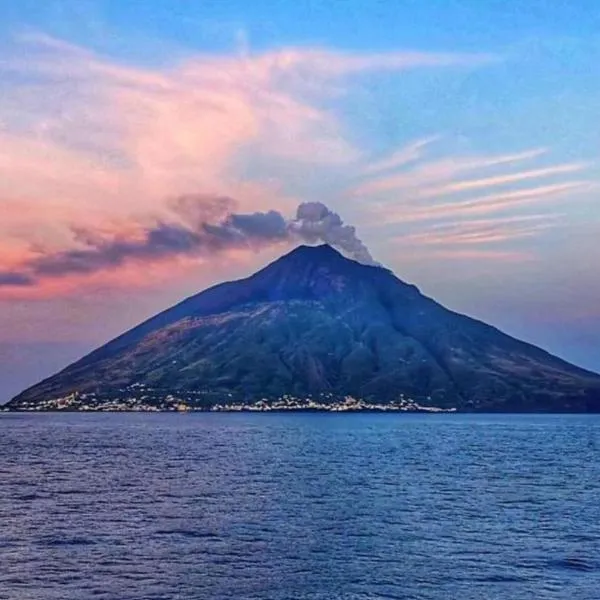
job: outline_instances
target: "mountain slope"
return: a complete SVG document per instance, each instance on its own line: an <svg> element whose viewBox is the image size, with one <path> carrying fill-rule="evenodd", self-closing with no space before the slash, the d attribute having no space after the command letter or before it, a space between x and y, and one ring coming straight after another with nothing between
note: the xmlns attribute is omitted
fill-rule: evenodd
<svg viewBox="0 0 600 600"><path fill-rule="evenodd" d="M248 278L218 285L190 298L148 320L55 375L20 394L9 404L13 408L77 391L101 394L136 384L163 390L201 391L232 396L244 400L292 394L298 396L323 393L354 396L385 403L404 395L425 404L469 410L530 411L600 411L600 376L574 366L535 347L515 339L486 324L448 310L382 268L362 265L345 258L329 246L301 246Z"/></svg>

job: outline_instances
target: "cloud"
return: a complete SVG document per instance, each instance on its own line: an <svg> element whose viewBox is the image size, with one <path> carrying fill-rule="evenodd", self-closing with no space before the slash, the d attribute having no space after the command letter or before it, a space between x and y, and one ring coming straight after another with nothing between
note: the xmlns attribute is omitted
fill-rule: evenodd
<svg viewBox="0 0 600 600"><path fill-rule="evenodd" d="M235 214L229 215L224 224L224 228L243 232L247 239L272 240L279 240L287 237L287 224L283 216L275 210L270 210L265 213L257 212L249 214Z"/></svg>
<svg viewBox="0 0 600 600"><path fill-rule="evenodd" d="M111 62L84 48L40 35L28 36L20 53L0 60L0 197L10 209L0 227L0 239L24 239L37 249L6 260L0 286L7 288L117 271L133 263L158 264L221 253L244 252L290 243L291 239L332 243L363 262L375 262L353 228L322 203L303 202L284 191L289 173L316 172L340 202L350 197L349 213L357 223L377 219L378 226L404 228L406 237L431 248L434 233L456 248L511 241L483 231L463 235L426 231L439 222L503 217L503 211L520 211L589 189L582 163L548 164L549 149L539 147L494 155L465 155L453 152L440 156L439 147L448 142L448 136L426 136L370 161L368 149L353 144L330 100L345 91L351 79L368 73L483 64L491 56L410 52L354 53L321 48L290 48L238 56L194 55L159 68L142 68ZM253 167L258 156L267 174L258 178ZM299 202L304 213L290 218ZM339 193L328 179L339 178ZM203 195L188 194L188 190L207 190ZM351 190L344 199L342 189L350 183Z"/></svg>
<svg viewBox="0 0 600 600"><path fill-rule="evenodd" d="M35 281L31 276L25 273L6 271L0 271L0 287L5 286L27 286L34 285Z"/></svg>
<svg viewBox="0 0 600 600"><path fill-rule="evenodd" d="M418 190L421 198L443 193L445 188L430 188L431 184L453 180L469 172L488 169L532 160L547 153L546 149L537 148L518 153L494 156L480 156L454 157L435 160L424 160L412 169L398 173L387 173L380 177L373 177L358 186L355 191L356 194L368 194L408 190ZM525 175L520 173L514 175L524 179L554 174L541 169L536 172ZM570 170L582 169L584 165L560 165L552 169L559 169L558 173ZM420 144L416 158L424 158L422 150L431 145L437 138L432 138L425 144ZM393 156L388 160L393 163L394 156L401 155L410 151L411 145L391 155ZM370 175L374 173L372 165L367 165L363 170L363 175ZM481 187L502 183L498 181L486 181ZM388 161L382 161L387 166Z"/></svg>
<svg viewBox="0 0 600 600"><path fill-rule="evenodd" d="M348 80L366 73L480 64L488 57L471 55L409 52L354 53L322 48L288 48L239 56L196 54L163 67L145 68L116 63L86 49L40 34L22 35L12 54L5 53L0 62L0 199L20 206L0 223L0 236L19 236L25 227L35 232L36 242L62 246L68 241L73 223L89 228L99 221L129 221L133 215L165 211L164 198L181 195L191 190L206 190L212 195L236 197L245 212L269 210L274 204L281 210L292 210L297 201L282 194L281 172L273 166L269 177L258 180L248 176L247 165L256 155L279 165L345 168L362 159L363 151L349 141L335 111L326 106L330 95L345 92Z"/></svg>
<svg viewBox="0 0 600 600"><path fill-rule="evenodd" d="M465 264L471 264L475 261L482 261L485 263L493 262L514 264L532 261L535 257L529 252L509 250L479 249L469 249L447 247L428 252L427 257L431 260L457 261L464 261Z"/></svg>
<svg viewBox="0 0 600 600"><path fill-rule="evenodd" d="M238 56L196 54L163 67L147 68L116 63L84 48L40 34L22 35L12 54L6 53L0 60L0 202L5 209L0 227L0 248L13 243L42 249L41 256L25 249L20 257L4 260L4 271L25 263L35 276L54 277L61 273L97 273L103 268L115 269L130 260L192 255L205 244L217 245L219 236L233 236L241 229L276 239L285 215L291 214L299 200L284 193L286 173L300 169L353 169L365 152L351 143L330 103L331 97L348 91L348 80L368 73L480 65L489 56L416 52L354 53L322 48L288 48ZM192 217L207 225L201 231L191 225L183 205L188 190L206 190L211 202L196 202L193 195L189 210L215 212ZM270 170L267 177L258 178L249 173L248 165L259 155ZM339 224L337 243L350 245L355 237L353 229ZM235 207L220 204L213 199L237 198ZM180 206L177 213L164 198L179 198ZM361 260L372 260L364 247L360 252ZM335 220L332 213L324 220L332 226ZM13 277L4 277L5 287Z"/></svg>
<svg viewBox="0 0 600 600"><path fill-rule="evenodd" d="M420 255L433 257L432 248L441 247L448 258L451 251L462 257L474 257L513 260L513 250L485 248L491 244L508 247L524 240L531 240L565 223L554 219L557 202L567 197L572 201L598 187L585 173L592 165L582 162L552 164L549 159L549 149L535 148L499 155L431 157L442 138L432 137L411 143L385 157L364 165L349 192L350 198L363 200L363 205L372 215L369 221L370 229L385 228L400 247L419 248ZM538 214L529 213L534 206Z"/></svg>
<svg viewBox="0 0 600 600"><path fill-rule="evenodd" d="M531 215L492 219L475 220L431 226L427 231L419 232L397 238L404 244L416 244L428 246L486 245L526 238L557 225L557 215L544 214L542 215Z"/></svg>
<svg viewBox="0 0 600 600"><path fill-rule="evenodd" d="M589 191L597 187L593 182L583 180L533 187L512 191L507 191L477 196L462 200L433 203L427 206L418 205L402 206L390 206L380 205L377 210L381 213L376 217L380 220L385 218L386 222L399 223L438 221L442 219L465 219L500 213L504 211L530 207L534 205L548 204L567 196L573 199L579 194Z"/></svg>
<svg viewBox="0 0 600 600"><path fill-rule="evenodd" d="M501 186L512 183L533 179L538 179L563 174L568 174L582 171L587 165L583 163L557 165L551 167L524 171L479 179L456 182L428 190L420 195L420 198L436 196L485 188L489 188Z"/></svg>
<svg viewBox="0 0 600 600"><path fill-rule="evenodd" d="M173 201L173 210L185 223L158 221L148 227L141 227L137 237L112 236L108 238L100 233L79 228L73 230L74 237L81 247L56 252L39 250L37 255L22 263L19 270L0 272L0 287L31 286L45 279L60 278L70 275L87 275L118 268L130 262L152 262L182 256L208 256L237 249L255 250L274 245L304 241L310 243L325 242L336 246L350 257L367 264L375 264L368 250L358 238L354 228L344 223L340 216L319 202L302 203L298 207L294 218L288 219L274 209L264 212L242 213L227 212L237 204L231 198L187 195Z"/></svg>
<svg viewBox="0 0 600 600"><path fill-rule="evenodd" d="M363 169L361 175L364 176L369 176L382 171L386 171L395 170L399 168L415 162L423 157L425 149L432 144L440 139L441 136L431 136L426 138L413 142L389 155L388 157L368 163Z"/></svg>

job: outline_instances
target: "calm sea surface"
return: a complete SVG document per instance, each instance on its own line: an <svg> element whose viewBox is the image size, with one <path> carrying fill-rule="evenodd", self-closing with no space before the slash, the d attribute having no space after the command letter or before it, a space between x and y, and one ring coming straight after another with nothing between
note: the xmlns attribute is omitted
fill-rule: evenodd
<svg viewBox="0 0 600 600"><path fill-rule="evenodd" d="M313 414L2 414L0 420L0 598L14 600L242 599L287 600L385 599L404 598L445 600L600 599L600 416L341 415Z"/></svg>

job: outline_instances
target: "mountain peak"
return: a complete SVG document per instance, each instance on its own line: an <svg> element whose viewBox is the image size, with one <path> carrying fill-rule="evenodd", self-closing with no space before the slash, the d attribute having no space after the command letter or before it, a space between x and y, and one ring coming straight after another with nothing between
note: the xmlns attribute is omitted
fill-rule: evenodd
<svg viewBox="0 0 600 600"><path fill-rule="evenodd" d="M352 260L344 255L334 247L328 244L321 244L315 245L303 244L296 247L287 254L282 256L279 260L283 260L298 259L322 262L334 259Z"/></svg>
<svg viewBox="0 0 600 600"><path fill-rule="evenodd" d="M303 244L299 245L290 252L290 254L305 254L303 253L326 255L337 255L342 256L341 252L340 252L332 246L328 244L325 243L321 244Z"/></svg>
<svg viewBox="0 0 600 600"><path fill-rule="evenodd" d="M392 279L399 285L416 290L417 289L402 282L386 269L363 263L348 257L329 244L300 245L251 276L248 281L258 292L256 298L265 293L270 300L279 299L306 298L322 299L326 296L337 295L342 288L347 295L368 285L374 285L375 280Z"/></svg>
<svg viewBox="0 0 600 600"><path fill-rule="evenodd" d="M344 268L348 269L356 267L378 268L387 271L389 270L377 264L368 264L353 256L349 256L342 251L327 243L315 245L305 244L296 247L278 259L271 265L291 263L296 264L302 263L323 266L327 266L336 265L340 268ZM266 267L268 269L270 265Z"/></svg>

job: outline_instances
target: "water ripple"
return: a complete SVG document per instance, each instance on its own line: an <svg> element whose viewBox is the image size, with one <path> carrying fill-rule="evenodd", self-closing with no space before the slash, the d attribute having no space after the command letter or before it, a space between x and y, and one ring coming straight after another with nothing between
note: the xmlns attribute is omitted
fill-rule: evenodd
<svg viewBox="0 0 600 600"><path fill-rule="evenodd" d="M600 585L600 418L587 416L347 415L208 415L78 414L19 415L0 415L0 600L190 600L400 600L598 600Z"/></svg>

